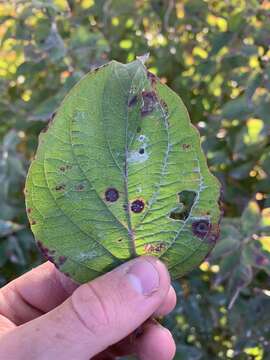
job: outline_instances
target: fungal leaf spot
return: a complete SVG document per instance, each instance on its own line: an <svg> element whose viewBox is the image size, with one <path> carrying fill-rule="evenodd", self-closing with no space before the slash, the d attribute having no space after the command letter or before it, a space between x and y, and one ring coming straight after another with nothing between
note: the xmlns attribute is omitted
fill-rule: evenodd
<svg viewBox="0 0 270 360"><path fill-rule="evenodd" d="M145 252L148 254L159 254L165 250L166 250L166 244L163 242L156 242L158 243L146 244L144 247Z"/></svg>
<svg viewBox="0 0 270 360"><path fill-rule="evenodd" d="M85 186L82 184L78 184L75 189L77 190L75 191L79 191L79 192L84 190Z"/></svg>
<svg viewBox="0 0 270 360"><path fill-rule="evenodd" d="M118 193L117 189L113 188L110 188L105 191L105 197L106 201L110 202L114 202L118 200L119 196L119 191Z"/></svg>
<svg viewBox="0 0 270 360"><path fill-rule="evenodd" d="M158 101L156 93L153 91L143 91L142 94L143 103L141 109L141 114L143 117L148 115L152 113L158 103Z"/></svg>
<svg viewBox="0 0 270 360"><path fill-rule="evenodd" d="M130 259L146 254L155 256L165 263L175 280L198 265L214 245L218 237L220 212L218 204L220 185L208 169L206 159L200 145L199 134L191 124L186 108L177 94L155 75L146 70L142 57L125 65L114 60L82 78L64 98L46 135L41 135L35 159L32 163L26 180L25 191L27 215L35 238L43 240L39 245L41 251L63 271L68 272L76 282L84 283L101 275ZM54 254L48 248L56 249Z"/></svg>
<svg viewBox="0 0 270 360"><path fill-rule="evenodd" d="M131 211L135 213L139 213L143 211L145 206L144 201L140 199L136 199L138 200L134 200L131 204Z"/></svg>
<svg viewBox="0 0 270 360"><path fill-rule="evenodd" d="M200 219L202 220L197 220L192 223L192 230L193 234L201 239L202 239L206 238L209 233L211 229L211 224L209 220L207 219Z"/></svg>
<svg viewBox="0 0 270 360"><path fill-rule="evenodd" d="M55 188L56 191L64 191L66 187L66 185L64 184L59 184L61 185L56 185Z"/></svg>
<svg viewBox="0 0 270 360"><path fill-rule="evenodd" d="M131 107L135 105L136 105L136 104L138 100L138 96L136 95L133 96L129 99L128 106Z"/></svg>

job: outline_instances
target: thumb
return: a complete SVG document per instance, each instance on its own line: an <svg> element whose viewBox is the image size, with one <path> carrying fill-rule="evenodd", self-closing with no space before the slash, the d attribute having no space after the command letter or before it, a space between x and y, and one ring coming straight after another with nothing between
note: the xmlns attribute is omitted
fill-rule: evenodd
<svg viewBox="0 0 270 360"><path fill-rule="evenodd" d="M88 359L101 352L111 345L116 343L131 333L141 324L151 316L164 300L169 290L170 281L168 272L163 264L155 258L147 257L140 257L126 263L114 270L89 283L82 285L62 304L50 312L7 333L0 341L0 358L11 359L18 359L18 348L21 359L79 359Z"/></svg>

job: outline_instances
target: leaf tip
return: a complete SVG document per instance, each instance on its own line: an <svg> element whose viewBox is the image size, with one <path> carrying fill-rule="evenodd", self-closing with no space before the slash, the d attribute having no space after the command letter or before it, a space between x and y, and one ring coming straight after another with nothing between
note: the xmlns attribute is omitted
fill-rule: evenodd
<svg viewBox="0 0 270 360"><path fill-rule="evenodd" d="M144 54L136 57L136 59L140 61L144 66L145 64L149 58L150 54L149 52L148 52Z"/></svg>

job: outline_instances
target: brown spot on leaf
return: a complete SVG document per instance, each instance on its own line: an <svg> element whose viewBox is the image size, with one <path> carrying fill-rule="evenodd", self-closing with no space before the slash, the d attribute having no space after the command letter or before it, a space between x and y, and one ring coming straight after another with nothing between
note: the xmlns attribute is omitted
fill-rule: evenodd
<svg viewBox="0 0 270 360"><path fill-rule="evenodd" d="M131 205L131 211L133 211L135 213L139 213L143 211L145 206L144 201L140 199L136 199L138 200L134 200Z"/></svg>
<svg viewBox="0 0 270 360"><path fill-rule="evenodd" d="M220 235L220 225L218 224L212 224L211 227L209 234L207 236L207 241L211 244L215 244L217 241Z"/></svg>
<svg viewBox="0 0 270 360"><path fill-rule="evenodd" d="M160 104L163 110L165 115L168 116L169 111L167 103L162 99L160 99Z"/></svg>
<svg viewBox="0 0 270 360"><path fill-rule="evenodd" d="M119 196L119 193L117 189L113 188L108 188L105 192L105 197L106 201L110 202L114 202L118 200Z"/></svg>
<svg viewBox="0 0 270 360"><path fill-rule="evenodd" d="M186 143L182 144L182 149L186 151L186 150L190 149L191 145Z"/></svg>
<svg viewBox="0 0 270 360"><path fill-rule="evenodd" d="M149 71L147 71L147 77L150 81L152 86L155 86L157 82L157 78L158 79L156 75Z"/></svg>
<svg viewBox="0 0 270 360"><path fill-rule="evenodd" d="M61 185L57 185L55 188L56 191L61 191L65 190L66 186L65 184L59 184Z"/></svg>
<svg viewBox="0 0 270 360"><path fill-rule="evenodd" d="M72 165L67 164L65 165L60 166L59 170L63 172L64 172L71 169L72 167Z"/></svg>
<svg viewBox="0 0 270 360"><path fill-rule="evenodd" d="M64 256L59 256L58 260L58 264L61 266L62 265L66 262L67 258Z"/></svg>
<svg viewBox="0 0 270 360"><path fill-rule="evenodd" d="M52 256L55 252L55 250L51 250L44 246L40 240L38 240L37 243L37 245L39 249L44 256L51 261L53 260L53 257Z"/></svg>
<svg viewBox="0 0 270 360"><path fill-rule="evenodd" d="M144 247L144 249L146 253L155 253L157 254L165 250L166 248L166 244L163 242L159 242L161 243L151 244L146 244Z"/></svg>
<svg viewBox="0 0 270 360"><path fill-rule="evenodd" d="M32 208L27 208L26 210L29 215L32 211Z"/></svg>
<svg viewBox="0 0 270 360"><path fill-rule="evenodd" d="M141 108L141 114L142 116L146 116L153 112L158 101L156 93L153 91L143 91L142 94L143 104Z"/></svg>
<svg viewBox="0 0 270 360"><path fill-rule="evenodd" d="M35 220L31 220L31 225L35 225L36 223L36 221Z"/></svg>

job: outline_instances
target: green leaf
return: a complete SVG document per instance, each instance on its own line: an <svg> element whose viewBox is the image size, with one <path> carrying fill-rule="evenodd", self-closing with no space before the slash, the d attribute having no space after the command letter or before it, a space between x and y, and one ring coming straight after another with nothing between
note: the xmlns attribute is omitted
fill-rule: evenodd
<svg viewBox="0 0 270 360"><path fill-rule="evenodd" d="M223 117L230 120L233 119L245 119L248 114L252 112L252 108L248 107L251 105L249 105L245 96L243 96L238 98L237 99L228 101L224 106L222 110L222 117Z"/></svg>
<svg viewBox="0 0 270 360"><path fill-rule="evenodd" d="M227 255L237 250L240 245L241 238L241 234L240 233L236 227L232 225L223 225L222 227L221 234L221 238L217 245L215 247L211 254L211 260L215 260L219 258Z"/></svg>
<svg viewBox="0 0 270 360"><path fill-rule="evenodd" d="M241 221L242 225L242 231L245 236L251 235L256 232L258 227L260 223L261 217L260 209L256 201L250 201L246 208L245 209L242 215Z"/></svg>
<svg viewBox="0 0 270 360"><path fill-rule="evenodd" d="M220 187L215 177L210 173L200 146L199 134L191 124L186 110L180 98L157 78L146 70L143 61L139 59L126 65L114 61L86 75L70 92L63 102L46 132L41 133L36 158L31 165L26 184L26 202L30 223L39 246L45 255L76 280L83 282L95 277L134 257L142 255L155 255L165 262L174 278L181 276L200 263L212 248L218 236L220 211L217 201L219 197Z"/></svg>

